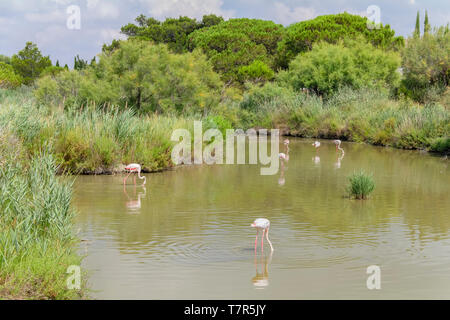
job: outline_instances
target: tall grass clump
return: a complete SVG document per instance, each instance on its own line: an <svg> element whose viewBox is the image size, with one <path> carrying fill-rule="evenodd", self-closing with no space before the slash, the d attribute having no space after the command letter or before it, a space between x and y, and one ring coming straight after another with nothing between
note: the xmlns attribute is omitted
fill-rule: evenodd
<svg viewBox="0 0 450 320"><path fill-rule="evenodd" d="M357 199L366 199L370 193L374 190L375 186L372 175L367 174L362 170L354 173L348 177L349 183L347 187L348 192L350 197L353 197Z"/></svg>
<svg viewBox="0 0 450 320"><path fill-rule="evenodd" d="M31 158L26 166L24 161L18 161L14 154L8 159L3 158L3 162L0 170L0 298L13 299L69 299L80 298L85 294L80 291L70 290L66 287L67 267L71 265L80 265L81 259L76 252L75 238L72 232L72 221L75 213L71 207L72 191L72 183L65 178L56 176L57 168L53 157L45 152Z"/></svg>

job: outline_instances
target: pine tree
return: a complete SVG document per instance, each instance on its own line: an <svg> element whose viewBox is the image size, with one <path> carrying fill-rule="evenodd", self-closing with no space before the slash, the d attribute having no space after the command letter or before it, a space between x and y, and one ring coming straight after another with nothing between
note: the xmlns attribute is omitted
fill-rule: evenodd
<svg viewBox="0 0 450 320"><path fill-rule="evenodd" d="M59 60L57 60L56 63L55 67L56 65L56 67L60 67Z"/></svg>
<svg viewBox="0 0 450 320"><path fill-rule="evenodd" d="M416 22L414 34L415 35L413 36L420 37L420 20L419 11L417 11Z"/></svg>
<svg viewBox="0 0 450 320"><path fill-rule="evenodd" d="M428 17L427 10L425 13L424 29L424 34L428 34L430 30L430 27Z"/></svg>

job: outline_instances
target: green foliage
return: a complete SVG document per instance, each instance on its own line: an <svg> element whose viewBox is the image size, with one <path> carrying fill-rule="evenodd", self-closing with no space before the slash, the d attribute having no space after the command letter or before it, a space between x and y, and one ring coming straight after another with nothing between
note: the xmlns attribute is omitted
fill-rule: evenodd
<svg viewBox="0 0 450 320"><path fill-rule="evenodd" d="M270 21L243 18L241 19L232 19L222 22L217 25L195 31L189 37L189 49L201 48L205 53L213 64L215 70L221 74L224 81L239 81L239 69L244 66L250 66L256 59L273 69L275 65L275 55L278 42L282 39L284 32L283 26L274 23Z"/></svg>
<svg viewBox="0 0 450 320"><path fill-rule="evenodd" d="M181 16L177 19L173 18L167 18L163 23L153 18L148 18L143 15L138 16L135 20L139 25L131 24L131 23L121 28L122 33L132 38L136 37L147 40L151 40L155 43L163 43L167 44L169 49L177 53L182 53L187 51L187 36L196 30L213 26L223 21L223 18L212 14L208 15L204 15L202 21L200 21L185 16Z"/></svg>
<svg viewBox="0 0 450 320"><path fill-rule="evenodd" d="M437 152L445 154L450 154L450 137L446 136L448 137L442 137L434 139L430 147L430 151Z"/></svg>
<svg viewBox="0 0 450 320"><path fill-rule="evenodd" d="M242 82L249 81L255 83L263 83L273 78L274 76L274 71L263 62L258 60L254 60L250 65L246 66L241 66L238 71L240 81Z"/></svg>
<svg viewBox="0 0 450 320"><path fill-rule="evenodd" d="M402 62L403 72L404 78L402 87L402 92L413 99L425 103L430 102L430 96L435 96L434 91L443 92L450 82L450 35L449 26L434 29L431 33L424 34L423 37L414 37L408 38L407 45L403 51ZM436 99L431 99L432 102Z"/></svg>
<svg viewBox="0 0 450 320"><path fill-rule="evenodd" d="M16 73L22 77L25 84L30 84L39 77L43 70L52 65L49 57L44 57L39 50L36 45L31 42L27 42L25 48L17 53L11 57L11 63Z"/></svg>
<svg viewBox="0 0 450 320"><path fill-rule="evenodd" d="M347 192L348 190L349 195L354 197L357 199L366 199L369 194L374 190L375 186L372 175L368 175L363 170L354 173L348 177L349 183L347 187Z"/></svg>
<svg viewBox="0 0 450 320"><path fill-rule="evenodd" d="M157 112L169 113L173 112L196 113L206 113L213 106L219 102L222 84L217 74L213 72L211 66L204 55L197 51L180 55L170 53L165 45L154 45L147 42L136 40L129 40L121 43L118 49L109 54L105 53L101 54L98 63L85 69L82 73L75 71L60 74L53 79L48 77L39 80L36 95L40 102L45 103L59 104L63 102L67 106L84 104L113 105L135 107L140 113Z"/></svg>
<svg viewBox="0 0 450 320"><path fill-rule="evenodd" d="M79 57L79 55L77 55L74 59L74 70L80 70L85 69L88 65L88 64L87 60L85 60Z"/></svg>
<svg viewBox="0 0 450 320"><path fill-rule="evenodd" d="M11 58L7 56L0 54L0 62L8 64L12 63L11 62Z"/></svg>
<svg viewBox="0 0 450 320"><path fill-rule="evenodd" d="M320 16L314 19L293 24L286 28L286 34L283 40L279 43L278 52L278 65L284 68L286 68L291 60L298 54L312 49L314 44L321 41L325 41L334 44L345 38L353 38L362 36L375 46L385 49L398 48L403 46L403 38L394 36L395 32L387 25L372 30L367 27L367 18L342 12L341 14L328 15Z"/></svg>
<svg viewBox="0 0 450 320"><path fill-rule="evenodd" d="M0 290L3 296L40 299L72 299L80 298L83 293L76 290L69 290L66 285L66 273L67 267L74 264L79 265L81 260L74 247L74 240L72 232L72 221L74 212L71 206L72 191L70 182L55 175L57 168L51 155L44 153L32 158L28 164L15 157L16 152L10 154L0 168L0 238ZM3 149L4 140L0 138L0 148ZM20 150L20 143L15 145L16 150Z"/></svg>
<svg viewBox="0 0 450 320"><path fill-rule="evenodd" d="M301 54L290 64L288 73L280 73L278 77L280 83L287 83L296 90L301 91L303 87L312 90L321 95L331 95L339 90L339 88L346 87L357 89L365 87L389 87L394 88L398 85L399 79L399 74L397 71L400 65L400 57L397 53L376 48L360 39L343 41L333 44L322 42L314 45L311 51Z"/></svg>
<svg viewBox="0 0 450 320"><path fill-rule="evenodd" d="M431 26L430 27L428 16L427 11L425 11L424 28L424 34L428 34L430 32Z"/></svg>
<svg viewBox="0 0 450 320"><path fill-rule="evenodd" d="M21 77L15 73L13 68L11 65L7 64L4 62L0 62L0 88L15 88L19 86L20 86L23 81Z"/></svg>
<svg viewBox="0 0 450 320"><path fill-rule="evenodd" d="M416 21L414 35L416 37L420 37L420 18L419 11L417 11Z"/></svg>
<svg viewBox="0 0 450 320"><path fill-rule="evenodd" d="M277 104L287 104L291 100L296 97L295 93L287 88L279 86L275 83L268 82L263 87L255 86L250 86L246 91L242 100L240 103L240 108L254 112L258 111L269 103L273 103L276 101Z"/></svg>
<svg viewBox="0 0 450 320"><path fill-rule="evenodd" d="M66 71L66 69L62 67L58 66L54 65L56 66L50 66L44 69L41 74L41 77L48 76L52 76L54 77L59 73L63 71Z"/></svg>

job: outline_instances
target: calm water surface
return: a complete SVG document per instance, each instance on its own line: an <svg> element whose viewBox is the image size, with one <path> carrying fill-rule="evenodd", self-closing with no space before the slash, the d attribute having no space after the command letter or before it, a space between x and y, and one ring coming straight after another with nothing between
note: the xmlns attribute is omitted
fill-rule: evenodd
<svg viewBox="0 0 450 320"><path fill-rule="evenodd" d="M121 176L79 176L75 184L75 205L78 211L77 224L83 241L80 250L86 257L83 263L90 275L89 281L95 298L102 299L376 299L450 299L450 213L448 160L412 151L405 151L343 142L345 156L340 160L331 141L324 141L316 154L310 140L290 139L290 159L285 168L272 176L260 176L260 165L208 165L179 167L174 170L147 175L147 188L132 185L132 178L124 189ZM351 200L344 197L347 178L356 168L373 172L377 188L368 201ZM255 230L249 226L258 216L271 220L270 237L275 249L272 255L266 242L263 254L254 255ZM381 290L368 290L366 269L369 265L378 265L381 269Z"/></svg>

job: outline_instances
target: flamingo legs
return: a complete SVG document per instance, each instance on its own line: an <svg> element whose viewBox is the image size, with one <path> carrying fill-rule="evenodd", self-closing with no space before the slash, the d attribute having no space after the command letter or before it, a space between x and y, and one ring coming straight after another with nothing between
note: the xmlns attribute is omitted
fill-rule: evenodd
<svg viewBox="0 0 450 320"><path fill-rule="evenodd" d="M136 173L136 171L132 170L130 170L128 174L124 179L123 183L124 183L125 186L126 182L126 181L128 178L132 173ZM133 179L134 184L136 185L136 176L134 176Z"/></svg>
<svg viewBox="0 0 450 320"><path fill-rule="evenodd" d="M123 183L125 186L126 181L133 171L130 171L126 177L124 178Z"/></svg>
<svg viewBox="0 0 450 320"><path fill-rule="evenodd" d="M261 246L261 250L262 254L264 252L263 248L264 238L264 234L266 238L271 248L272 253L274 249L273 248L272 244L268 238L269 228L265 229L262 229ZM259 231L257 228L257 232L255 240L255 255L257 252L257 243Z"/></svg>

